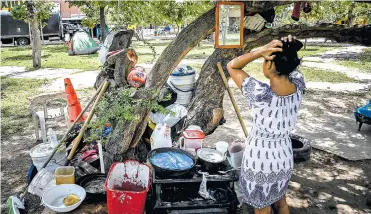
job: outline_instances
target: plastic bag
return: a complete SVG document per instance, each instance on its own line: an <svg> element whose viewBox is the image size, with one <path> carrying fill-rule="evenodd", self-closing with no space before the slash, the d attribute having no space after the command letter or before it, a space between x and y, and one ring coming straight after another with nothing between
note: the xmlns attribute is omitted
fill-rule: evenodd
<svg viewBox="0 0 371 214"><path fill-rule="evenodd" d="M207 189L207 174L205 173L203 173L202 181L200 185L199 191L198 192L200 196L206 199L210 199L215 200L215 198L211 196Z"/></svg>
<svg viewBox="0 0 371 214"><path fill-rule="evenodd" d="M158 113L150 113L149 117L155 124L164 123L168 124L169 127L172 127L178 123L182 118L186 116L188 112L186 108L183 106L178 104L174 104L167 107L165 108L172 112L166 115L162 113L156 112Z"/></svg>
<svg viewBox="0 0 371 214"><path fill-rule="evenodd" d="M166 124L158 123L155 128L155 129L152 134L150 140L151 144L151 148L152 150L157 148L168 147L172 147L171 130L171 128Z"/></svg>

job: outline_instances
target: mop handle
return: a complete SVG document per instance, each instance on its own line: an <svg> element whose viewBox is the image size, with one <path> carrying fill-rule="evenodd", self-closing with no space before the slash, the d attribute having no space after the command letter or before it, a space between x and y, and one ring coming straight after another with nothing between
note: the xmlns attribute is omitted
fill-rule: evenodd
<svg viewBox="0 0 371 214"><path fill-rule="evenodd" d="M90 112L81 129L79 134L75 139L73 145L73 146L70 152L67 160L65 165L67 165L69 161L73 158L78 146L79 145L88 126L88 125L92 118L94 114L96 107L97 107L100 100L108 87L110 82L106 80L94 103Z"/></svg>
<svg viewBox="0 0 371 214"><path fill-rule="evenodd" d="M218 63L217 64L218 70L221 76L224 83L226 89L229 95L230 99L232 103L238 118L242 128L246 138L247 136L248 138L248 133L245 125L241 115L239 111L238 107L231 91L229 87L228 86L228 81L225 75L222 67L220 62Z"/></svg>

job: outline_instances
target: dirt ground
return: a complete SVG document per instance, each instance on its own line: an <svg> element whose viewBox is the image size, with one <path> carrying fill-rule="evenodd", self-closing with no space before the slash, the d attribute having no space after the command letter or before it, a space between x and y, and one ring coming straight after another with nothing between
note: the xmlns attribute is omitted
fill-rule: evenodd
<svg viewBox="0 0 371 214"><path fill-rule="evenodd" d="M361 214L371 213L371 160L357 161L350 161L326 152L314 149L310 161L296 164L294 174L292 178L287 196L288 203L291 208L291 214L331 214L333 213L346 214L350 213ZM25 130L16 136L2 136L1 175L1 213L6 212L6 200L10 195L19 194L25 186L27 173L31 163L31 159L29 155L29 151L36 143L30 118ZM207 137L207 141L210 145L220 140L231 142L237 138L244 138L233 109L228 98L226 96L224 105L227 123L217 129L213 135ZM309 92L305 99L303 108L312 113L312 117L319 117L323 112L315 113L314 108L310 108L310 103L315 100L317 104L325 106L327 97L336 97L342 100L347 108L354 105L355 99L353 94L332 94L325 91L317 91L314 93ZM250 127L249 120L249 113L244 106L244 99L237 93L236 98L247 126ZM82 103L86 103L90 97L89 93L79 94L79 91L77 96L82 97ZM365 101L370 92L366 92L358 96L357 100ZM36 209L39 205L36 199L33 203ZM39 213L40 208L32 211L32 213ZM349 111L343 111L343 115L349 115ZM322 98L323 102L318 102L318 98ZM61 134L65 128L59 130ZM326 121L326 115L322 119ZM367 139L371 142L370 138Z"/></svg>

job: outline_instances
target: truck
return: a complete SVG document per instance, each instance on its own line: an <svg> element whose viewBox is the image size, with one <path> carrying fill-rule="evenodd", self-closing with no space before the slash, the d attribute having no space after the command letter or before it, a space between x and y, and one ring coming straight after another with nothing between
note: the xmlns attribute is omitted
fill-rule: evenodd
<svg viewBox="0 0 371 214"><path fill-rule="evenodd" d="M22 20L18 20L12 17L10 11L0 10L1 20L1 44L9 44L25 46L30 44L30 31L29 24ZM47 24L42 30L44 40L60 40L63 36L59 12L53 12L53 13L47 22Z"/></svg>

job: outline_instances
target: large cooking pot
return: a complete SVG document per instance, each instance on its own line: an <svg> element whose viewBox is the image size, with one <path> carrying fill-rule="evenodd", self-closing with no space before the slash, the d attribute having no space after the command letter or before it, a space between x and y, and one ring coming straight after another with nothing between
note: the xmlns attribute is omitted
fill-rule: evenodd
<svg viewBox="0 0 371 214"><path fill-rule="evenodd" d="M156 176L163 177L174 177L186 174L188 171L192 169L195 165L197 160L196 159L192 154L184 150L177 148L165 147L163 148L158 148L151 150L148 154L147 158L148 160L151 164L155 171L156 175ZM169 153L167 152L172 152L177 153L184 154L189 157L193 160L193 163L191 167L187 169L169 169L160 167L154 164L153 165L152 159L156 154L163 153Z"/></svg>
<svg viewBox="0 0 371 214"><path fill-rule="evenodd" d="M90 174L83 176L76 181L76 185L77 184L84 188L86 192L86 198L85 200L91 203L104 202L107 200L105 187L104 186L107 175L106 174L96 173L92 173L94 174ZM95 185L93 186L99 185L99 184L103 185L98 188L91 187L91 185Z"/></svg>
<svg viewBox="0 0 371 214"><path fill-rule="evenodd" d="M225 160L224 156L222 153L215 149L207 148L200 148L202 149L198 149L197 152L198 160L201 166L203 171L208 172L216 172L220 170L223 166L223 164Z"/></svg>

